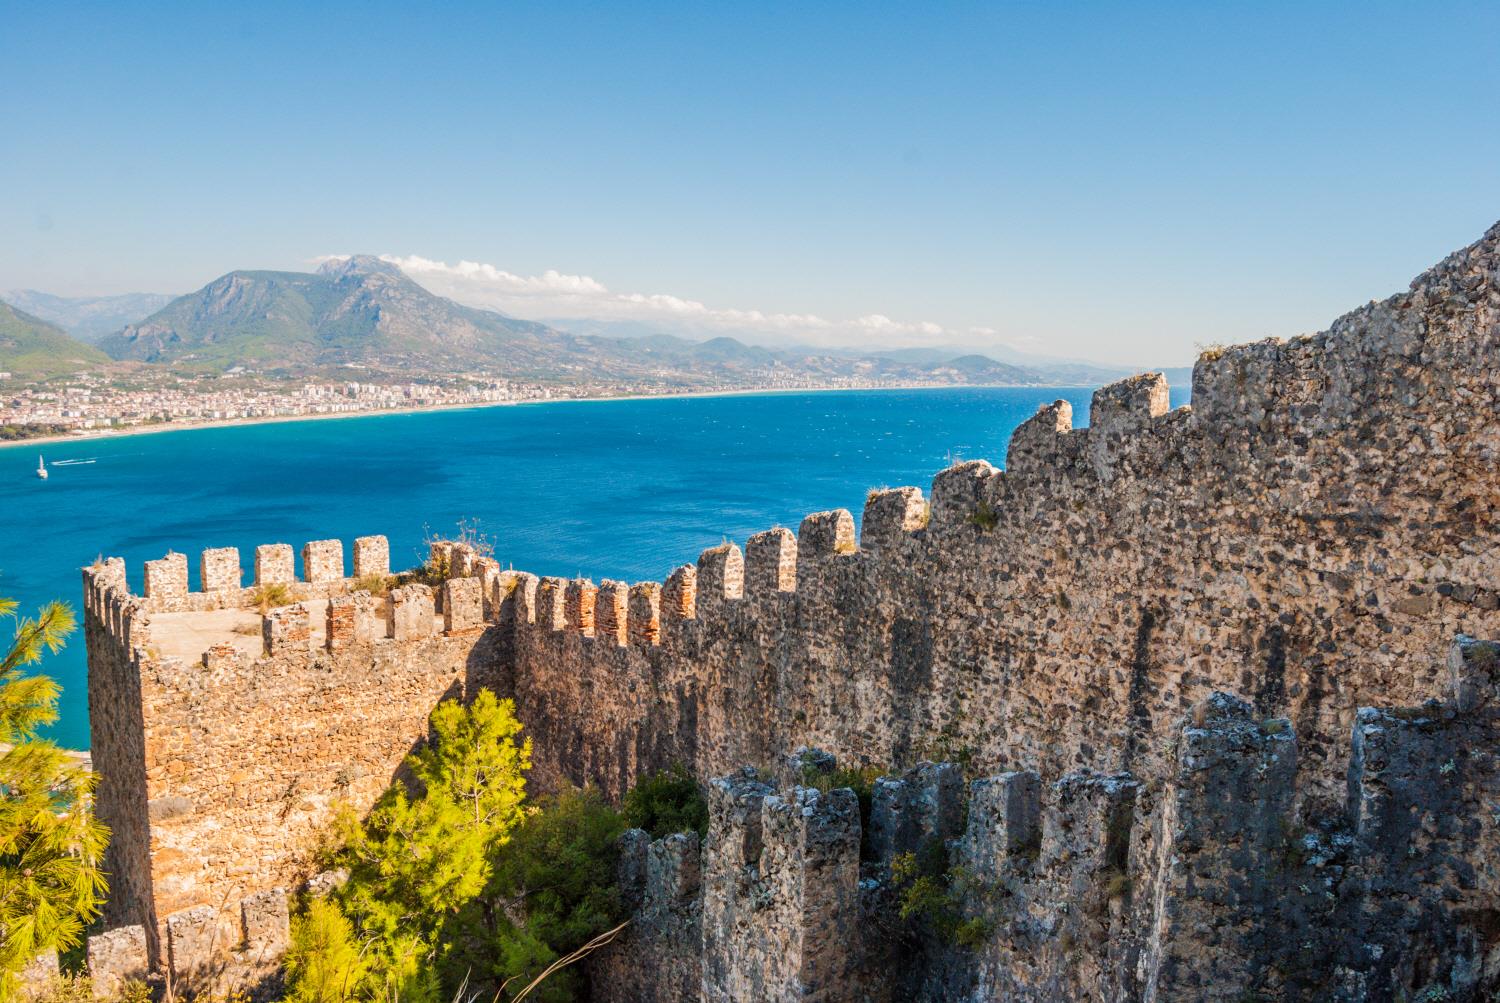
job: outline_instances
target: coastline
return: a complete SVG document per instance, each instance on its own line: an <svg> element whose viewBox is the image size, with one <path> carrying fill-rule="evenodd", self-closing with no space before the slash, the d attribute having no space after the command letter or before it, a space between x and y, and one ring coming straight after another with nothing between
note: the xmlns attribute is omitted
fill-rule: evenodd
<svg viewBox="0 0 1500 1003"><path fill-rule="evenodd" d="M815 387L690 391L655 394L629 394L583 397L548 398L543 400L471 402L398 408L376 409L337 413L226 419L186 423L175 422L87 432L83 434L50 435L0 442L0 450L19 447L54 445L61 443L105 441L134 436L221 428L315 421L383 417L444 411L561 404L773 395L783 394L1010 388L1068 389L1085 384L1050 384L1045 387L1029 384L903 384L877 387Z"/></svg>

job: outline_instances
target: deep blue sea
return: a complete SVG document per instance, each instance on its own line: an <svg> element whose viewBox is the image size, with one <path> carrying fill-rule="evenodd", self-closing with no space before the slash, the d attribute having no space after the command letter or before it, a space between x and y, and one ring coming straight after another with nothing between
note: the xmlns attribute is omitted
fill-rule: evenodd
<svg viewBox="0 0 1500 1003"><path fill-rule="evenodd" d="M187 553L196 588L198 552L207 547L238 546L248 581L256 544L286 541L298 551L308 539L341 538L346 546L359 535L387 534L395 569L418 563L426 536L451 532L461 520L476 522L502 562L537 574L658 580L705 548L779 524L794 527L808 513L843 506L858 515L870 487L917 485L928 491L933 475L954 460L984 458L1000 466L1011 431L1042 403L1063 397L1074 403L1075 425L1086 424L1090 391L1084 389L978 388L935 390L801 393L600 402L570 402L229 427L0 449L0 596L15 597L26 612L53 598L80 603L80 568L100 555L125 557L131 590L139 592L142 562L172 549ZM65 686L55 739L74 748L88 746L84 647L81 631L64 650L39 666ZM51 466L50 480L34 477L39 452ZM1187 402L1186 389L1173 393L1173 406ZM70 459L93 459L93 463L52 465Z"/></svg>

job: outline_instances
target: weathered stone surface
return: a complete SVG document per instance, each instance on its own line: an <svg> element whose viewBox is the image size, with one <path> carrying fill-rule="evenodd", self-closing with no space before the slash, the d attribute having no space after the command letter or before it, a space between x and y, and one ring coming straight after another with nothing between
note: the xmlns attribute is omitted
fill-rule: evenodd
<svg viewBox="0 0 1500 1003"><path fill-rule="evenodd" d="M243 572L240 563L239 551L236 547L203 550L200 560L200 578L203 591L208 592L227 590L237 590L241 588Z"/></svg>
<svg viewBox="0 0 1500 1003"><path fill-rule="evenodd" d="M676 834L654 841L643 830L630 830L621 838L620 885L632 922L623 936L603 952L589 959L588 969L595 1003L667 1003L698 999L702 982L701 919L701 851L697 833Z"/></svg>
<svg viewBox="0 0 1500 1003"><path fill-rule="evenodd" d="M338 580L344 577L343 551L341 542L337 540L322 540L305 543L302 553L304 579L310 583L320 583Z"/></svg>
<svg viewBox="0 0 1500 1003"><path fill-rule="evenodd" d="M739 1000L850 999L848 981L854 972L859 942L859 807L853 793L846 789L824 793L797 786L781 797L747 774L715 780L710 786L710 826L704 870L702 992L704 1003L728 1003Z"/></svg>
<svg viewBox="0 0 1500 1003"><path fill-rule="evenodd" d="M254 959L273 964L284 955L290 944L289 911L286 891L280 888L273 888L265 891L254 893L241 900L242 924L246 951Z"/></svg>
<svg viewBox="0 0 1500 1003"><path fill-rule="evenodd" d="M169 599L185 596L188 592L188 569L186 555L173 552L158 560L144 562L144 597L148 599Z"/></svg>
<svg viewBox="0 0 1500 1003"><path fill-rule="evenodd" d="M1040 778L1032 771L1016 771L974 781L970 786L967 824L959 849L960 860L982 881L995 881L1001 878L1007 862L1033 857L1040 849L1041 830L1040 821Z"/></svg>
<svg viewBox="0 0 1500 1003"><path fill-rule="evenodd" d="M1181 732L1176 773L1167 789L1161 814L1149 939L1140 965L1145 973L1145 1000L1238 1001L1259 994L1283 994L1287 989L1275 979L1276 943L1284 934L1275 912L1288 890L1282 879L1293 814L1297 743L1286 719L1259 720L1250 704L1226 694L1214 694L1194 712L1194 720Z"/></svg>
<svg viewBox="0 0 1500 1003"><path fill-rule="evenodd" d="M289 544L270 544L257 546L255 558L255 585L289 584L295 581L294 551Z"/></svg>
<svg viewBox="0 0 1500 1003"><path fill-rule="evenodd" d="M311 613L306 604L299 603L270 610L263 615L263 650L265 655L274 656L286 653L309 651L312 640Z"/></svg>
<svg viewBox="0 0 1500 1003"><path fill-rule="evenodd" d="M653 645L660 643L660 610L662 587L659 583L646 582L632 585L629 594L628 621L628 639L632 644Z"/></svg>
<svg viewBox="0 0 1500 1003"><path fill-rule="evenodd" d="M687 565L678 568L670 574L663 588L661 599L661 610L663 619L672 622L695 619L696 615L697 571L694 566Z"/></svg>
<svg viewBox="0 0 1500 1003"><path fill-rule="evenodd" d="M56 950L50 950L37 956L18 973L18 995L21 1000L41 1000L49 997L61 974L58 954Z"/></svg>
<svg viewBox="0 0 1500 1003"><path fill-rule="evenodd" d="M356 598L352 595L332 597L328 602L325 611L324 647L331 652L355 643L356 633Z"/></svg>
<svg viewBox="0 0 1500 1003"><path fill-rule="evenodd" d="M743 594L744 560L740 548L730 542L705 551L699 557L697 568L697 616L702 617L717 614L727 602L740 599Z"/></svg>
<svg viewBox="0 0 1500 1003"><path fill-rule="evenodd" d="M376 535L356 538L353 545L353 572L356 579L372 576L388 576L390 572L389 545L386 536Z"/></svg>
<svg viewBox="0 0 1500 1003"><path fill-rule="evenodd" d="M585 579L568 581L563 588L564 600L564 627L571 632L588 638L594 635L595 608L597 588L593 582Z"/></svg>
<svg viewBox="0 0 1500 1003"><path fill-rule="evenodd" d="M435 604L431 587L419 584L413 584L390 590L387 599L386 610L389 636L395 640L406 641L426 638L435 631Z"/></svg>
<svg viewBox="0 0 1500 1003"><path fill-rule="evenodd" d="M627 631L629 586L622 582L606 580L601 584L595 600L595 637L602 643L607 642L616 646L627 644Z"/></svg>
<svg viewBox="0 0 1500 1003"><path fill-rule="evenodd" d="M166 919L169 970L174 984L180 992L205 988L214 967L216 943L227 949L228 945L220 939L217 909L209 905L202 905L171 914Z"/></svg>
<svg viewBox="0 0 1500 1003"><path fill-rule="evenodd" d="M145 982L150 970L150 965L145 928L138 924L118 928L87 938L87 962L95 997L102 999L112 999L119 995L129 981Z"/></svg>
<svg viewBox="0 0 1500 1003"><path fill-rule="evenodd" d="M919 488L908 487L872 491L867 498L861 522L860 548L872 551L891 550L905 543L909 534L925 527L928 520L928 507Z"/></svg>
<svg viewBox="0 0 1500 1003"><path fill-rule="evenodd" d="M875 860L888 865L898 854L919 851L935 841L941 843L957 837L962 826L964 781L962 771L950 763L920 763L899 778L885 777L875 781L872 797L869 842Z"/></svg>
<svg viewBox="0 0 1500 1003"><path fill-rule="evenodd" d="M443 604L444 630L451 632L472 630L483 626L483 582L476 578L453 578L443 584Z"/></svg>
<svg viewBox="0 0 1500 1003"><path fill-rule="evenodd" d="M796 586L796 537L789 529L777 527L751 536L746 543L744 558L744 594L757 598L778 593L794 591Z"/></svg>

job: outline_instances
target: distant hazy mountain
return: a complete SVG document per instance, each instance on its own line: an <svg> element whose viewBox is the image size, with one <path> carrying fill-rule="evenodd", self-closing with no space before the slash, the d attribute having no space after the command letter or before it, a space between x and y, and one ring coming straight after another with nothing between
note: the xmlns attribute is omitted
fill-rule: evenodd
<svg viewBox="0 0 1500 1003"><path fill-rule="evenodd" d="M974 363L959 364L957 360L976 355L992 365L1008 367L1009 378L997 378L994 382L1035 382L1053 385L1097 386L1153 369L1147 362L1135 367L1114 365L1021 351L1003 345L993 344L981 346L946 345L877 350L868 350L852 347L830 347L814 348L803 345L787 345L771 350L781 356L820 356L855 359L877 359L918 371L947 370L974 370ZM640 343L650 343L665 338L688 344L700 344L678 336L665 334L651 324L635 321L554 318L544 321L551 326L593 336L633 339ZM1191 374L1189 368L1168 372L1169 381L1177 387L1181 374ZM1187 386L1185 377L1179 385Z"/></svg>
<svg viewBox="0 0 1500 1003"><path fill-rule="evenodd" d="M79 341L57 326L0 301L0 372L10 372L15 378L38 379L74 371L109 362L107 356L96 348Z"/></svg>
<svg viewBox="0 0 1500 1003"><path fill-rule="evenodd" d="M980 356L930 367L898 360L764 349L725 336L700 342L659 334L628 339L573 332L461 305L427 291L392 265L373 257L359 256L323 266L317 273L235 271L104 339L100 346L116 358L220 370L239 364L281 371L355 364L387 371L417 374L484 370L497 375L564 382L587 379L662 380L688 385L728 379L767 382L860 376L891 380L1016 383L1042 382L1036 373Z"/></svg>
<svg viewBox="0 0 1500 1003"><path fill-rule="evenodd" d="M37 317L61 327L78 340L93 344L124 326L139 321L155 312L172 300L173 296L150 293L135 293L98 297L61 297L33 290L17 290L0 296L9 303Z"/></svg>

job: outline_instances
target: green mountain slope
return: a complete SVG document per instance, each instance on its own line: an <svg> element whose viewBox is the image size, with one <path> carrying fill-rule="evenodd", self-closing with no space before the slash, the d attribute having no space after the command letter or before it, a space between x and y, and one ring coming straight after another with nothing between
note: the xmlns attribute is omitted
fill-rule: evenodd
<svg viewBox="0 0 1500 1003"><path fill-rule="evenodd" d="M74 339L60 328L0 301L0 372L9 372L17 379L40 379L109 363L109 358L98 349Z"/></svg>
<svg viewBox="0 0 1500 1003"><path fill-rule="evenodd" d="M174 363L220 369L239 364L275 369L349 364L446 370L486 367L502 360L525 367L550 329L540 325L468 308L425 291L394 267L373 258L358 257L325 265L318 273L235 271L191 294L180 297L148 318L104 339L100 345L115 358Z"/></svg>

